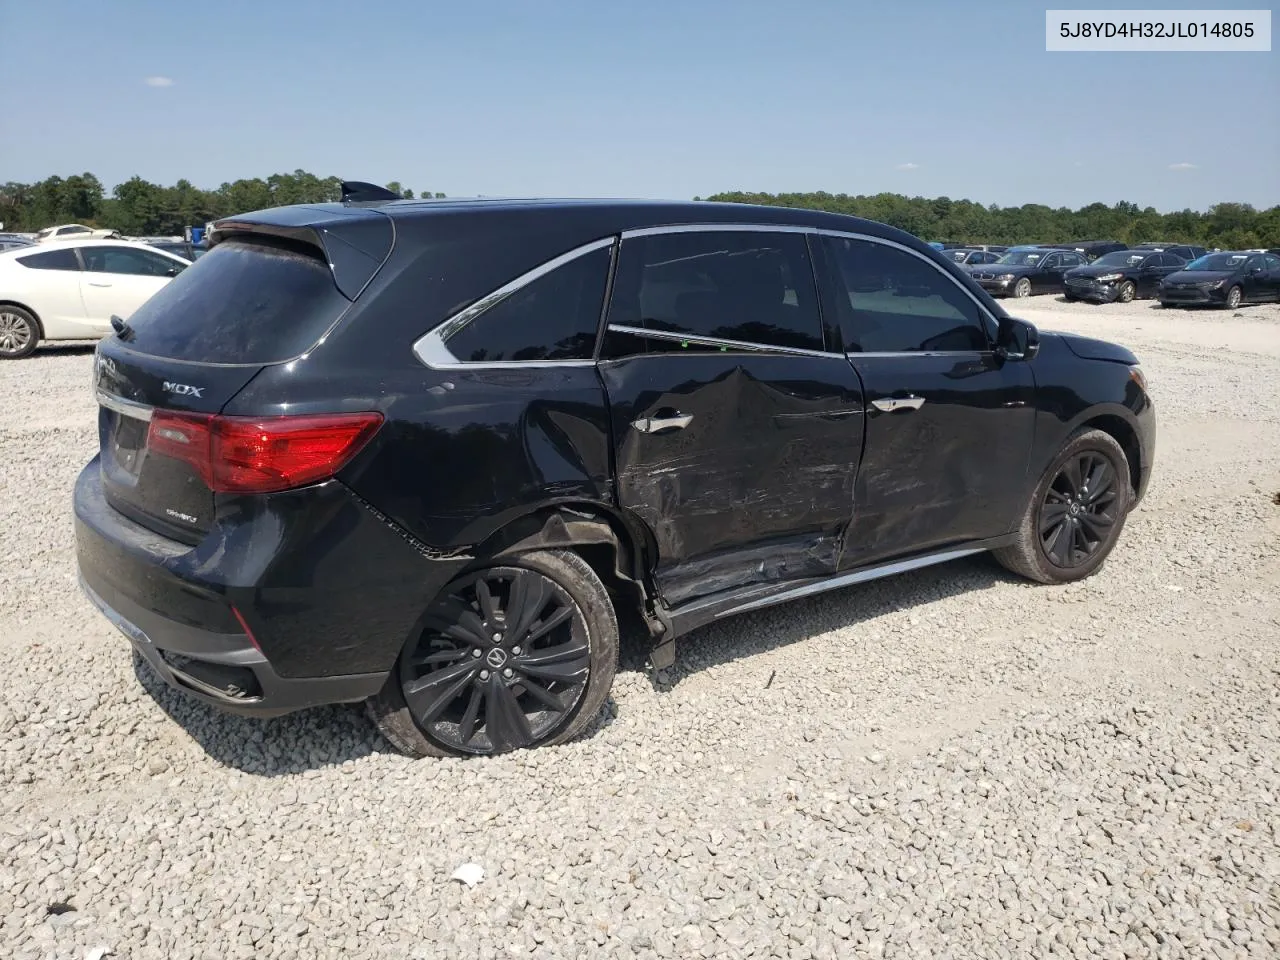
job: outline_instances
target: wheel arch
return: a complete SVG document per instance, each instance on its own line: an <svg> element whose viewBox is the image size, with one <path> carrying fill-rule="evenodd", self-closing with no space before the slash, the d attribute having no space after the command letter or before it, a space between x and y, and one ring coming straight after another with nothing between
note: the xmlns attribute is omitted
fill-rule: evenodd
<svg viewBox="0 0 1280 960"><path fill-rule="evenodd" d="M627 596L654 638L669 633L670 623L659 600L652 575L652 561L656 556L656 545L648 528L610 505L592 501L563 501L540 506L507 523L471 550L478 564L539 549L567 549L578 553L598 575L612 594Z"/></svg>
<svg viewBox="0 0 1280 960"><path fill-rule="evenodd" d="M1141 479L1146 468L1138 430L1130 412L1126 408L1118 406L1086 411L1068 431L1068 436L1082 429L1098 429L1114 438L1125 453L1130 475L1130 487L1135 496L1142 487Z"/></svg>
<svg viewBox="0 0 1280 960"><path fill-rule="evenodd" d="M36 324L38 337L42 340L45 339L45 335L43 323L37 311L24 303L10 298L0 297L0 308L7 306L19 308L31 315Z"/></svg>

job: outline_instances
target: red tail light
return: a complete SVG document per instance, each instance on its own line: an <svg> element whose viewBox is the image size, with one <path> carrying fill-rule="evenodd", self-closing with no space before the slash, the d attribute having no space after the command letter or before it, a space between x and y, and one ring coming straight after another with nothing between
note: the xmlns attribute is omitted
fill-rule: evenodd
<svg viewBox="0 0 1280 960"><path fill-rule="evenodd" d="M214 492L267 493L289 489L326 479L342 468L379 428L383 419L379 413L336 414L258 418L179 413L156 410L151 420L147 445L149 452L188 462Z"/></svg>

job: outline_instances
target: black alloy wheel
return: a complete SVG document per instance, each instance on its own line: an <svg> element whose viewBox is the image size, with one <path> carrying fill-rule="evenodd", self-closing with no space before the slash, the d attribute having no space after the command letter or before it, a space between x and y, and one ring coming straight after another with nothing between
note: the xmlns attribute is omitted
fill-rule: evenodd
<svg viewBox="0 0 1280 960"><path fill-rule="evenodd" d="M565 589L540 573L519 568L497 567L484 570L455 582L431 610L416 648L406 650L399 663L399 678L407 705L422 731L450 752L486 754L533 746L551 738L573 713L585 691L590 668L590 651L584 617Z"/></svg>
<svg viewBox="0 0 1280 960"><path fill-rule="evenodd" d="M1099 452L1085 451L1069 458L1061 467L1046 492L1040 505L1038 527L1041 547L1047 559L1056 566L1064 568L1078 567L1087 562L1110 541L1118 518L1119 494L1116 474L1109 460Z"/></svg>

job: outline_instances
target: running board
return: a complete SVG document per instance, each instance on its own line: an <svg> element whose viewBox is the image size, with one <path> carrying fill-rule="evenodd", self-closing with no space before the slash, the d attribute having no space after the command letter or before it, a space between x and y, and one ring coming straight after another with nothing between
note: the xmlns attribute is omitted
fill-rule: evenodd
<svg viewBox="0 0 1280 960"><path fill-rule="evenodd" d="M785 602L946 562L984 552L1002 544L1008 538L998 538L940 552L857 569L818 579L752 585L698 599L671 611L672 639L716 620Z"/></svg>

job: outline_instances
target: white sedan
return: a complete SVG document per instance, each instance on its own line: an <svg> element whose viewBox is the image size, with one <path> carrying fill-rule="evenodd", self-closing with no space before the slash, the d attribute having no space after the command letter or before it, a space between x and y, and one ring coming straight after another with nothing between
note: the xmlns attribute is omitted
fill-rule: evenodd
<svg viewBox="0 0 1280 960"><path fill-rule="evenodd" d="M192 265L189 261L143 244L108 240L80 240L0 251L0 359L16 359L31 355L40 340L98 339L112 333L111 316L127 319L134 311L184 269Z"/></svg>

